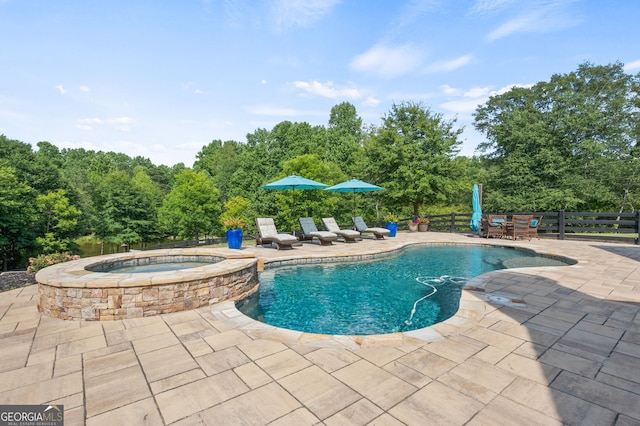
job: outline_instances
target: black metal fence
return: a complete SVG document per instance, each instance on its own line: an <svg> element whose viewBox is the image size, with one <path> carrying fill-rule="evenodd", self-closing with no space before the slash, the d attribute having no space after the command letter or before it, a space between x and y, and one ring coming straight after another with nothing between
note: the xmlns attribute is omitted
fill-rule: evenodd
<svg viewBox="0 0 640 426"><path fill-rule="evenodd" d="M555 212L500 212L496 214L517 215L543 215L538 232L541 237L557 238L562 240L569 239L606 240L639 244L640 236L640 212L630 213L604 212L567 212L562 210ZM433 231L448 232L470 232L469 223L471 219L471 214L467 213L462 214L453 212L449 214L428 216L432 220L428 228Z"/></svg>

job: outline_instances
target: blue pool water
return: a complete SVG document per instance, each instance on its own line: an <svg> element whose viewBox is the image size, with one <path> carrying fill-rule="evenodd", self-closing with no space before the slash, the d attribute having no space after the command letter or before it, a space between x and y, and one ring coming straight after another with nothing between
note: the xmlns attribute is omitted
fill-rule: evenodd
<svg viewBox="0 0 640 426"><path fill-rule="evenodd" d="M185 269L188 269L197 267L210 265L212 262L168 262L166 263L157 263L119 267L111 270L108 272L115 273L140 273L163 272Z"/></svg>
<svg viewBox="0 0 640 426"><path fill-rule="evenodd" d="M471 278L490 271L510 267L567 265L563 262L540 256L528 251L498 247L472 246L446 246L426 247L406 248L392 257L367 261L273 267L259 274L260 288L254 295L238 303L238 310L254 319L279 327L313 333L347 335L371 335L418 329L446 320L457 312L464 280L456 278L448 279L442 276ZM438 290L433 294L433 287L425 284L430 284Z"/></svg>

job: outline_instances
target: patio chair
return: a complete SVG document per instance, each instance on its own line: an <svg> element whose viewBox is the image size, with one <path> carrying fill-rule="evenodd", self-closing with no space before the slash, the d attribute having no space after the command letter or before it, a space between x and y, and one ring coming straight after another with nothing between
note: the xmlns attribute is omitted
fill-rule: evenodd
<svg viewBox="0 0 640 426"><path fill-rule="evenodd" d="M328 218L322 218L322 221L327 231L334 233L343 238L345 243L361 241L362 239L361 235L358 231L352 230L345 230L341 229L333 217Z"/></svg>
<svg viewBox="0 0 640 426"><path fill-rule="evenodd" d="M511 223L507 227L506 232L506 236L510 237L514 240L520 237L531 239L529 231L530 233L531 222L533 217L530 215L513 215Z"/></svg>
<svg viewBox="0 0 640 426"><path fill-rule="evenodd" d="M376 227L372 228L369 228L364 221L362 217L358 216L356 217L352 217L353 222L356 229L360 234L367 233L372 233L375 239L384 239L384 236L390 236L390 230L383 228Z"/></svg>
<svg viewBox="0 0 640 426"><path fill-rule="evenodd" d="M482 227L485 233L486 238L492 237L496 237L501 238L505 236L506 230L507 220L506 215L493 215L489 214L483 217L482 222Z"/></svg>
<svg viewBox="0 0 640 426"><path fill-rule="evenodd" d="M332 232L324 231L319 231L316 226L313 218L309 217L305 217L303 218L299 218L299 222L302 230L302 240L313 240L314 238L318 239L320 245L332 245L333 241L337 240L338 235Z"/></svg>
<svg viewBox="0 0 640 426"><path fill-rule="evenodd" d="M293 244L297 243L298 239L294 235L278 233L276 227L272 218L256 218L256 225L258 230L259 236L256 240L256 245L263 245L275 243L278 250L282 248L292 248Z"/></svg>
<svg viewBox="0 0 640 426"><path fill-rule="evenodd" d="M533 238L537 238L540 239L539 235L538 234L538 229L543 217L542 215L537 215L539 216L533 216L531 222L529 230L529 239Z"/></svg>

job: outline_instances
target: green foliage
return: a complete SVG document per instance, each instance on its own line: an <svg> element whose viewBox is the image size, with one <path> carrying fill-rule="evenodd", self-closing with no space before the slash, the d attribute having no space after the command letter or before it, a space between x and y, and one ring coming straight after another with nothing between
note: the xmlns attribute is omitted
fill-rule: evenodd
<svg viewBox="0 0 640 426"><path fill-rule="evenodd" d="M34 192L30 186L20 182L15 169L0 162L0 259L3 271L18 266L25 255L25 251L32 247L35 242L35 234L32 226L36 216L34 206Z"/></svg>
<svg viewBox="0 0 640 426"><path fill-rule="evenodd" d="M363 150L364 133L362 119L357 115L356 108L348 102L344 102L335 106L331 110L327 131L328 142L325 156L325 160L339 165L344 172L351 176L356 176Z"/></svg>
<svg viewBox="0 0 640 426"><path fill-rule="evenodd" d="M244 150L244 146L234 141L227 141L223 143L219 140L214 140L197 154L194 164L194 171L205 171L209 173L215 186L219 189L221 200L225 201L232 197L232 178L237 169L240 167L241 155Z"/></svg>
<svg viewBox="0 0 640 426"><path fill-rule="evenodd" d="M222 224L225 230L234 229L238 228L243 229L248 225L248 232L255 232L255 225L251 223L255 215L252 208L251 201L243 197L237 197L231 198L231 199L224 203L223 212L220 218Z"/></svg>
<svg viewBox="0 0 640 426"><path fill-rule="evenodd" d="M109 173L97 183L93 195L94 208L100 217L94 227L96 235L110 242L118 244L129 244L147 240L156 233L156 222L154 206L150 204L149 191L140 181L145 182L142 178L133 179L129 173L124 171L114 171Z"/></svg>
<svg viewBox="0 0 640 426"><path fill-rule="evenodd" d="M592 211L625 210L626 195L637 193L640 188L640 160L637 142L640 109L637 101L640 90L640 76L626 75L621 63L605 66L596 66L586 63L579 66L577 71L561 75L553 75L549 82L540 82L529 88L517 88L493 97L475 112L475 127L487 136L488 141L479 147L487 154L483 166L486 171L484 198L485 210L523 211L570 210Z"/></svg>
<svg viewBox="0 0 640 426"><path fill-rule="evenodd" d="M219 218L221 213L221 206L219 192L214 186L210 178L206 172L197 172L187 169L177 175L175 184L172 190L164 199L162 206L159 211L159 220L166 230L171 234L181 238L198 239L202 236L211 235L221 231Z"/></svg>
<svg viewBox="0 0 640 426"><path fill-rule="evenodd" d="M36 242L43 254L71 250L73 246L72 240L79 235L75 232L78 225L78 218L83 214L80 210L71 204L66 196L65 190L61 189L37 196L35 203L40 220L44 235L36 238Z"/></svg>
<svg viewBox="0 0 640 426"><path fill-rule="evenodd" d="M415 216L423 204L446 201L458 188L455 182L463 176L463 170L458 162L454 161L454 156L460 143L458 137L463 130L454 128L455 120L448 121L443 119L442 115L431 112L429 108L419 103L410 102L392 106L391 112L383 118L383 124L365 144L365 151L368 159L367 170L375 183L387 189L382 194L389 207L400 209L404 206L410 206Z"/></svg>
<svg viewBox="0 0 640 426"><path fill-rule="evenodd" d="M386 222L396 222L396 224L399 220L399 218L397 214L392 213L388 213L384 215L383 220Z"/></svg>

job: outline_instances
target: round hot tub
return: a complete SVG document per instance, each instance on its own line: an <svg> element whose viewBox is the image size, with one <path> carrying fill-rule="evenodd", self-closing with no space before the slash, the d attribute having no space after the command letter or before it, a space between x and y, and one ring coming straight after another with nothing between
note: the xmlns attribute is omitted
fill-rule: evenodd
<svg viewBox="0 0 640 426"><path fill-rule="evenodd" d="M246 296L255 290L257 283L257 261L253 254L221 249L186 248L176 249L132 252L86 258L50 266L39 271L36 275L40 298L38 309L47 316L64 319L83 320L109 320L144 317L192 309L227 300L236 300Z"/></svg>

